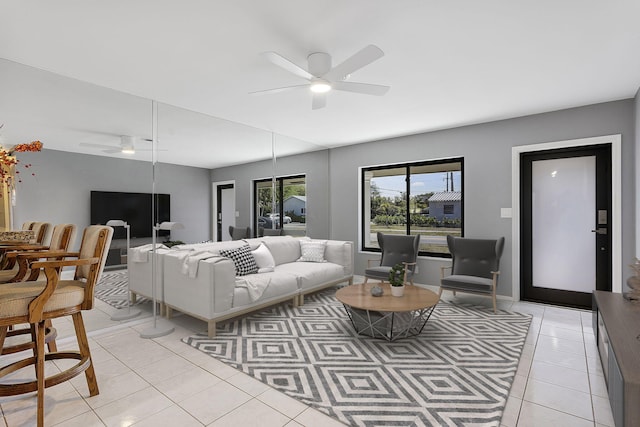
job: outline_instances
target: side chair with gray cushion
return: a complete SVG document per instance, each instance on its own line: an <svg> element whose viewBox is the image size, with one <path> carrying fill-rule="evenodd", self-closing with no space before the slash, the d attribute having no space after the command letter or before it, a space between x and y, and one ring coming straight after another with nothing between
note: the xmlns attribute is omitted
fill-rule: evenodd
<svg viewBox="0 0 640 427"><path fill-rule="evenodd" d="M405 268L405 283L407 280L413 285L413 277L416 271L416 263L419 250L420 235L406 235L386 234L379 232L377 234L378 243L381 250L381 257L379 266L369 266L365 271L365 279L364 283L366 284L369 278L388 282L391 268L397 264L404 264Z"/></svg>
<svg viewBox="0 0 640 427"><path fill-rule="evenodd" d="M231 236L232 240L239 240L251 237L251 231L249 227L239 227L229 226L229 233Z"/></svg>
<svg viewBox="0 0 640 427"><path fill-rule="evenodd" d="M448 267L441 267L441 277L440 296L444 290L451 290L455 295L458 291L488 296L492 298L494 314L496 311L496 292L499 273L499 263L504 247L504 236L496 240L488 239L479 239L455 237L448 234L447 239L449 250L452 256L452 265ZM451 275L445 275L446 269L451 269Z"/></svg>

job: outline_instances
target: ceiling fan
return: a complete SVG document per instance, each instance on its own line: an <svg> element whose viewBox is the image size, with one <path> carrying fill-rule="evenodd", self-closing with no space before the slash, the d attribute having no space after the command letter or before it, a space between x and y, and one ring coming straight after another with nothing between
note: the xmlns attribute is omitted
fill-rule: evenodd
<svg viewBox="0 0 640 427"><path fill-rule="evenodd" d="M347 81L354 72L384 56L384 52L378 47L374 45L368 45L341 63L332 68L331 57L328 53L318 52L308 55L308 71L280 55L274 52L266 52L261 55L274 64L308 81L308 84L290 86L251 92L251 94L266 94L302 88L309 88L312 93L312 109L318 109L326 106L327 93L333 90L345 91L371 95L382 96L389 90L389 86Z"/></svg>
<svg viewBox="0 0 640 427"><path fill-rule="evenodd" d="M136 151L151 151L151 148L137 148L138 142L151 142L151 139L146 139L133 136L121 135L120 138L120 142L119 146L103 144L85 143L80 143L79 145L87 147L97 148L101 149L105 153L110 153L135 154Z"/></svg>

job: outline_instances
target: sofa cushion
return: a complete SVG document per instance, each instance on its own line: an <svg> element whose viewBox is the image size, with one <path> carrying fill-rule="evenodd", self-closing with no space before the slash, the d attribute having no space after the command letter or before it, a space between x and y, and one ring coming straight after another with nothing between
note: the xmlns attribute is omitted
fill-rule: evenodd
<svg viewBox="0 0 640 427"><path fill-rule="evenodd" d="M270 251L264 244L260 244L256 249L252 251L254 257L258 268L258 273L264 273L274 271L275 265L275 261Z"/></svg>
<svg viewBox="0 0 640 427"><path fill-rule="evenodd" d="M301 255L300 244L300 240L289 236L272 236L264 238L263 242L267 246L274 258L276 266L283 264L295 262Z"/></svg>
<svg viewBox="0 0 640 427"><path fill-rule="evenodd" d="M303 262L326 262L324 256L326 245L326 241L306 241L300 240L301 257L296 261Z"/></svg>
<svg viewBox="0 0 640 427"><path fill-rule="evenodd" d="M246 276L236 279L233 297L233 308L236 308L287 295L294 296L298 291L297 278L293 275L276 271L272 272ZM262 294L257 299L253 299L250 293L248 285L255 284L262 286L266 281L269 284L264 287Z"/></svg>
<svg viewBox="0 0 640 427"><path fill-rule="evenodd" d="M461 290L487 293L491 293L493 288L493 281L490 279L480 277L463 275L450 275L441 279L441 287L454 290Z"/></svg>
<svg viewBox="0 0 640 427"><path fill-rule="evenodd" d="M276 272L288 273L297 276L300 289L307 289L342 278L344 278L344 270L342 266L333 263L295 262L280 265L276 267Z"/></svg>
<svg viewBox="0 0 640 427"><path fill-rule="evenodd" d="M227 257L233 260L235 267L237 276L241 276L258 272L258 267L251 251L248 245L246 245L236 249L228 249L220 250L220 255Z"/></svg>

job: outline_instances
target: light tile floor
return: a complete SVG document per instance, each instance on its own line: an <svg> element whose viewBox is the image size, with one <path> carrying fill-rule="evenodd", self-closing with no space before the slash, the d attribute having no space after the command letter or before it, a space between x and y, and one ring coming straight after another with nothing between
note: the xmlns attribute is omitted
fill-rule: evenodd
<svg viewBox="0 0 640 427"><path fill-rule="evenodd" d="M46 425L63 427L118 426L304 426L308 427L342 425L333 419L180 342L182 337L205 329L205 324L187 316L178 316L171 320L176 330L169 335L154 339L141 339L139 333L154 324L148 312L130 322L114 322L109 319L114 309L96 299L96 308L85 315L100 392L99 396L89 397L84 375L46 390ZM591 312L521 302L499 301L500 308L533 314L533 318L522 356L501 423L504 427L527 426L614 426L591 324ZM0 399L1 427L35 426L35 396L31 394ZM489 299L459 294L456 300L488 305ZM55 324L61 336L73 334L71 323L64 320ZM59 348L76 348L75 339L63 338L59 340ZM67 362L47 362L47 373L55 372ZM2 356L3 365L11 356ZM19 372L14 377L31 374ZM453 298L445 294L445 300Z"/></svg>

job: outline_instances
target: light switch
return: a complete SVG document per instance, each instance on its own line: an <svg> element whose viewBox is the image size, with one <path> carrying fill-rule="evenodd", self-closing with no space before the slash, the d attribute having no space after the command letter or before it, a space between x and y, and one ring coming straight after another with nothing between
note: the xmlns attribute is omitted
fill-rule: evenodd
<svg viewBox="0 0 640 427"><path fill-rule="evenodd" d="M501 208L501 218L512 218L512 208Z"/></svg>
<svg viewBox="0 0 640 427"><path fill-rule="evenodd" d="M235 216L237 219L240 215L239 211L235 211Z"/></svg>

